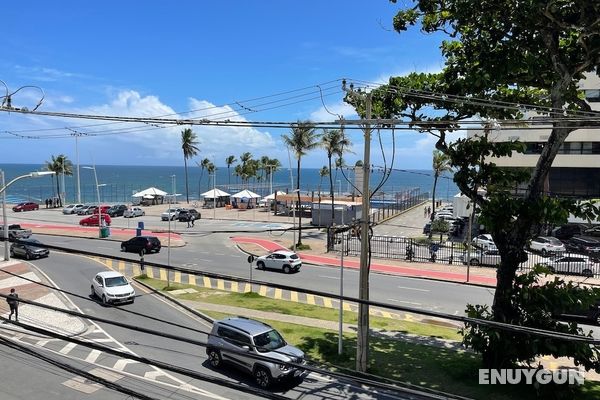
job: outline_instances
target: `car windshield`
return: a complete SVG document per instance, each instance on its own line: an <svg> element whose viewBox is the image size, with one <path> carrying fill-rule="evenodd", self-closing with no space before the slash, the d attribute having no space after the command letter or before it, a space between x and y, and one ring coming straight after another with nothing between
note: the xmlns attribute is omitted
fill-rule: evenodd
<svg viewBox="0 0 600 400"><path fill-rule="evenodd" d="M253 337L254 343L257 348L258 352L268 352L285 346L286 344L285 340L282 337L276 330L272 330Z"/></svg>
<svg viewBox="0 0 600 400"><path fill-rule="evenodd" d="M562 245L562 243L559 239L552 237L545 237L544 239L548 241L550 244L555 245Z"/></svg>
<svg viewBox="0 0 600 400"><path fill-rule="evenodd" d="M105 281L106 287L110 287L123 286L128 284L127 280L122 276L118 276L120 277L116 277L106 278Z"/></svg>

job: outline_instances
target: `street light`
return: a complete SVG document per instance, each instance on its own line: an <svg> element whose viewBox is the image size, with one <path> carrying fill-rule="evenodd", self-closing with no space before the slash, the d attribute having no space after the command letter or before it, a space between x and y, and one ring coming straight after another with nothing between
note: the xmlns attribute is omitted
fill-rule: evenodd
<svg viewBox="0 0 600 400"><path fill-rule="evenodd" d="M56 173L53 171L35 171L15 178L6 184L5 183L5 178L4 171L0 169L0 182L3 187L0 187L0 192L2 195L2 202L3 228L4 234L3 236L5 241L4 258L5 261L10 261L8 244L9 240L9 236L6 209L6 189L15 182L21 179L28 178L35 178L43 176L52 175Z"/></svg>
<svg viewBox="0 0 600 400"><path fill-rule="evenodd" d="M94 175L96 187L97 196L98 208L98 230L99 236L101 239L102 235L102 212L101 207L100 194L99 190L100 186L106 186L106 184L98 184L98 182L96 170L95 166L84 166L81 168L85 169L89 169L94 171Z"/></svg>

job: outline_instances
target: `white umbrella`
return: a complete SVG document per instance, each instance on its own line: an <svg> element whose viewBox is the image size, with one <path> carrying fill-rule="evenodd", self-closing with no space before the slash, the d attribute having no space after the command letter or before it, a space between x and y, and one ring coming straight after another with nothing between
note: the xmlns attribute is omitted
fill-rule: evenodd
<svg viewBox="0 0 600 400"><path fill-rule="evenodd" d="M213 189L201 194L202 197L207 198L224 197L229 196L231 195L219 189Z"/></svg>
<svg viewBox="0 0 600 400"><path fill-rule="evenodd" d="M250 198L248 199L255 198L260 198L261 196L253 192L246 189L246 190L241 191L231 196L231 197L236 198Z"/></svg>
<svg viewBox="0 0 600 400"><path fill-rule="evenodd" d="M277 193L273 193L269 195L264 197L263 200L274 200L276 195L278 196L285 195L285 192L279 191L275 192Z"/></svg>
<svg viewBox="0 0 600 400"><path fill-rule="evenodd" d="M137 197L156 196L164 196L168 193L154 187L150 187L146 189L137 193L133 194L133 197Z"/></svg>

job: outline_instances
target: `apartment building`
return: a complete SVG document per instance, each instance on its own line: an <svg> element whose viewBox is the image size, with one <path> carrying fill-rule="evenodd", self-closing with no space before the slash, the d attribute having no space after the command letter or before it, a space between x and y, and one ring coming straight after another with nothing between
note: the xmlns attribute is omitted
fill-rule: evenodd
<svg viewBox="0 0 600 400"><path fill-rule="evenodd" d="M576 130L570 133L555 159L550 172L546 187L550 194L586 199L593 198L600 198L600 129L587 128ZM495 131L489 135L492 141L505 141L518 140L526 144L527 148L524 154L514 154L510 157L499 158L493 161L500 167L535 167L540 153L550 134L550 129L541 127L540 129L516 129ZM600 78L594 74L588 76L579 85L592 109L600 112ZM470 136L481 134L474 131ZM534 119L537 117L532 115L528 118Z"/></svg>

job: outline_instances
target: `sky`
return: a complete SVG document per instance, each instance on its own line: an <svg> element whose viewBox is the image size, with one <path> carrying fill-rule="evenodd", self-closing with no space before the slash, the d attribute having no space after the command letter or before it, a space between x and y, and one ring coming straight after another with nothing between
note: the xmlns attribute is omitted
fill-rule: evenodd
<svg viewBox="0 0 600 400"><path fill-rule="evenodd" d="M2 6L3 32L0 38L0 78L12 93L22 87L12 98L12 106L33 109L44 92L44 99L38 111L135 117L190 118L256 122L335 121L340 115L347 119L357 118L352 108L344 102L341 81L383 83L390 77L415 72L433 72L441 70L444 61L439 48L442 36L423 34L416 28L400 35L392 29L392 20L399 6L385 0L227 1L154 1L134 2L106 0L101 2L64 1L56 2L35 0L26 2L8 2ZM182 165L181 130L189 126L173 126L108 122L95 120L48 117L0 112L0 163L43 163L53 155L64 154L71 160L100 165ZM198 136L200 153L192 159L191 164L207 157L218 167L224 167L226 156L249 152L256 158L266 155L288 165L288 155L280 137L290 129L190 126ZM403 131L395 133L395 168L430 169L434 138L421 133ZM353 149L344 158L349 164L363 158L364 141L362 131L348 131ZM302 167L320 168L328 162L324 150L314 150L302 158ZM384 165L379 142L373 141L371 157L373 165ZM382 144L388 161L392 152L391 132L382 132ZM84 135L75 141L74 132ZM6 90L0 82L0 94Z"/></svg>

